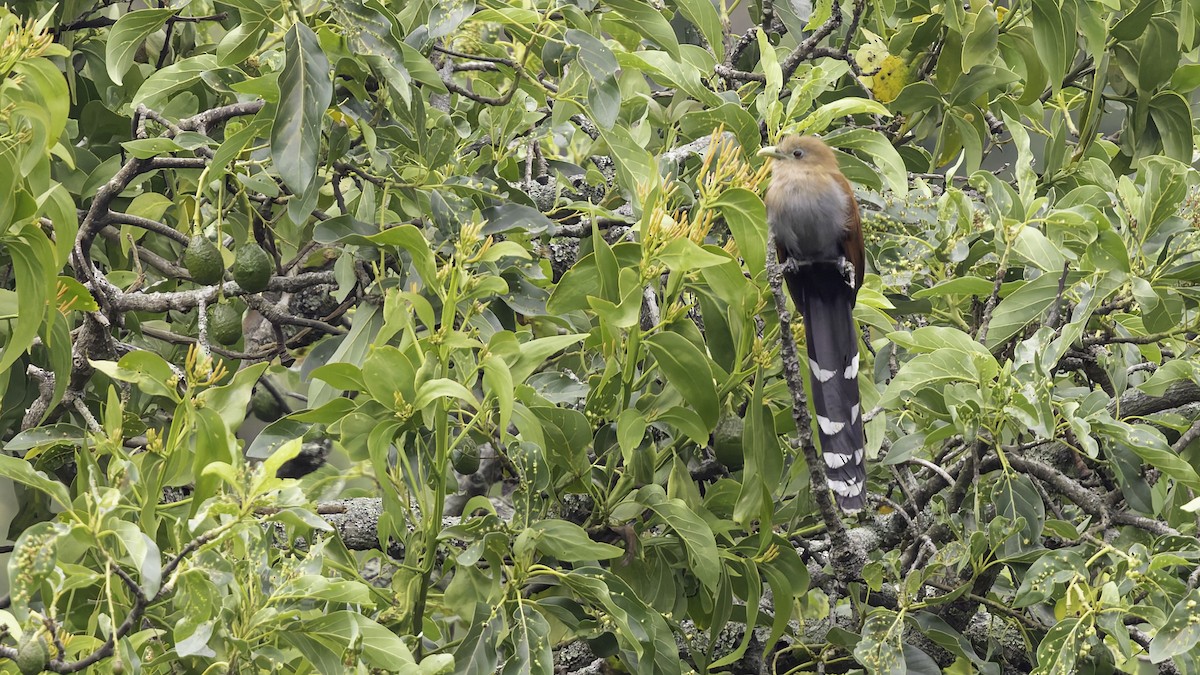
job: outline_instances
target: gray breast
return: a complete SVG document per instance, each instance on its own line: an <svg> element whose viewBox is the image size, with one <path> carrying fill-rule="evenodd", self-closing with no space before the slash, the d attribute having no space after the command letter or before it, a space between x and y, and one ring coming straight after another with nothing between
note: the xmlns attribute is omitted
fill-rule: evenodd
<svg viewBox="0 0 1200 675"><path fill-rule="evenodd" d="M826 174L801 173L792 175L781 181L774 181L767 194L768 222L774 237L788 257L813 260L838 258L841 254L840 245L845 233L848 219L849 200L835 180Z"/></svg>

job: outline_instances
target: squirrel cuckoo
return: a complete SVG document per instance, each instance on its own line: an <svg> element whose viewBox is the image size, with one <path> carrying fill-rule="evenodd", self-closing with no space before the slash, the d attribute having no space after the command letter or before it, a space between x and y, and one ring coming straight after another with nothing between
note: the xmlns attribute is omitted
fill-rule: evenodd
<svg viewBox="0 0 1200 675"><path fill-rule="evenodd" d="M763 148L758 154L774 158L771 183L765 199L768 224L775 241L783 275L792 298L803 319L806 330L812 395L828 482L842 511L851 512L861 509L865 501L866 472L864 457L864 435L857 378L859 366L858 334L851 314L864 273L864 246L859 211L850 184L840 170L835 155L825 143L812 136L788 136L777 145Z"/></svg>

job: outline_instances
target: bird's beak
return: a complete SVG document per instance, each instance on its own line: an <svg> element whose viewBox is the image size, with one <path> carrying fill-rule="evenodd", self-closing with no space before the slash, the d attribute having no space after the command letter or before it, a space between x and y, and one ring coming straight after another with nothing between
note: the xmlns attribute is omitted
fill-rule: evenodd
<svg viewBox="0 0 1200 675"><path fill-rule="evenodd" d="M776 159L783 159L784 155L778 151L775 146L765 146L758 151L757 155L761 157L770 157Z"/></svg>

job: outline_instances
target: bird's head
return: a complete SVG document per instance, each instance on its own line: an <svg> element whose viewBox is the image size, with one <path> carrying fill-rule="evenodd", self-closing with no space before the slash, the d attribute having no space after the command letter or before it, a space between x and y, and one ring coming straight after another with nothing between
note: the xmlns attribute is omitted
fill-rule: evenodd
<svg viewBox="0 0 1200 675"><path fill-rule="evenodd" d="M814 136L791 135L786 137L777 145L764 147L759 151L758 155L772 158L781 163L778 168L785 166L790 168L810 170L835 170L839 167L836 157L828 145Z"/></svg>

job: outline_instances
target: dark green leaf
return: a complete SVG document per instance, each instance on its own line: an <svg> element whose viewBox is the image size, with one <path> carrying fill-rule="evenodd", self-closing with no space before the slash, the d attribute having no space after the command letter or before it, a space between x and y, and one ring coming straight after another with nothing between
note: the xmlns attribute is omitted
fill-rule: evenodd
<svg viewBox="0 0 1200 675"><path fill-rule="evenodd" d="M284 65L279 77L280 96L271 132L271 155L276 169L286 185L298 194L306 192L316 176L322 125L332 94L329 63L314 33L305 24L297 23L286 33Z"/></svg>
<svg viewBox="0 0 1200 675"><path fill-rule="evenodd" d="M693 408L710 432L715 426L719 416L719 408L716 390L708 357L687 339L676 333L665 332L646 337L646 343L667 379Z"/></svg>
<svg viewBox="0 0 1200 675"><path fill-rule="evenodd" d="M1200 641L1200 622L1196 622L1197 608L1200 604L1200 589L1192 589L1186 596L1177 602L1166 622L1158 630L1150 644L1149 653L1152 662L1161 663L1173 657L1191 652Z"/></svg>
<svg viewBox="0 0 1200 675"><path fill-rule="evenodd" d="M109 78L117 85L122 84L124 74L133 63L134 57L145 38L161 28L169 18L175 14L177 10L170 8L161 9L142 9L126 13L113 25L105 42L106 67Z"/></svg>
<svg viewBox="0 0 1200 675"><path fill-rule="evenodd" d="M724 59L724 27L713 3L708 0L676 0L672 3L676 6L681 14L697 28L702 34L718 60Z"/></svg>

